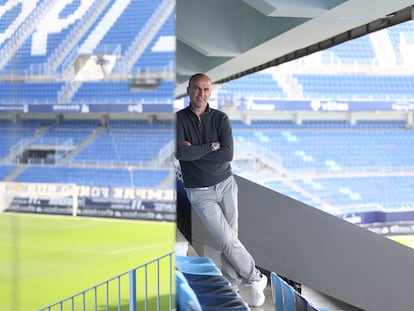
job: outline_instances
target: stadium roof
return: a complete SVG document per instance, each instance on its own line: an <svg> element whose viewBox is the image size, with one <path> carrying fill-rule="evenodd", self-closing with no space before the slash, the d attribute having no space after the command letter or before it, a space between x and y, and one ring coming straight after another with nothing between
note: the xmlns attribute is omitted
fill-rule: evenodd
<svg viewBox="0 0 414 311"><path fill-rule="evenodd" d="M414 0L280 0L176 0L176 23L177 48L176 53L176 83L175 94L177 98L185 96L188 77L195 72L205 72L212 78L213 82L220 83L295 59L380 29L412 19Z"/></svg>

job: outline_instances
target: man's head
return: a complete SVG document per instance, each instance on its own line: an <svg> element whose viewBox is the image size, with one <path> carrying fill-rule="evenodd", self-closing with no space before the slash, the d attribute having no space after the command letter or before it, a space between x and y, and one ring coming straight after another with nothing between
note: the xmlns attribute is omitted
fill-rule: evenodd
<svg viewBox="0 0 414 311"><path fill-rule="evenodd" d="M211 82L210 78L206 75L202 73L197 73L190 77L189 82L187 89L187 93L190 98L190 103L194 110L204 110L208 103L208 101L211 95Z"/></svg>

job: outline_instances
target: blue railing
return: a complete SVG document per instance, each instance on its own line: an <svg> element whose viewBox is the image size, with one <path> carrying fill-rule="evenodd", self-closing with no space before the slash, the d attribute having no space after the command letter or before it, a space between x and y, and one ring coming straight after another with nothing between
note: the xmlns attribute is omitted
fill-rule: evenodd
<svg viewBox="0 0 414 311"><path fill-rule="evenodd" d="M175 275L173 275L173 253L169 253L107 280L78 293L40 309L37 311L77 310L75 311L98 310L127 310L131 311L142 310L173 310L175 307Z"/></svg>

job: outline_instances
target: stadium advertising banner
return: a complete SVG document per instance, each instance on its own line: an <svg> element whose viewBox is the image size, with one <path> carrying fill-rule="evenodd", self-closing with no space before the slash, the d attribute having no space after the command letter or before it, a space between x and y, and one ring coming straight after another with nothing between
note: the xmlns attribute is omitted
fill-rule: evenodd
<svg viewBox="0 0 414 311"><path fill-rule="evenodd" d="M342 101L338 100L316 100L253 100L241 105L239 110L264 111L315 111L338 112L365 111L414 111L414 101L364 101L360 100L354 101L350 101L346 100Z"/></svg>
<svg viewBox="0 0 414 311"><path fill-rule="evenodd" d="M258 99L254 100L242 100L237 109L244 111L324 111L329 112L376 111L401 111L403 112L414 111L414 101L363 101L359 100L355 101L325 100L281 100ZM116 104L81 104L74 103L70 104L16 104L12 105L4 104L0 104L0 112L7 113L103 113L173 113L174 108L172 103L146 103Z"/></svg>
<svg viewBox="0 0 414 311"><path fill-rule="evenodd" d="M414 211L394 211L390 212L380 211L368 211L364 212L348 213L341 215L336 215L342 219L361 226L376 233L386 235L397 235L408 234L410 235L414 233Z"/></svg>
<svg viewBox="0 0 414 311"><path fill-rule="evenodd" d="M173 103L152 103L112 104L81 104L73 103L71 104L16 104L12 105L4 104L0 104L0 112L7 113L76 113L119 113L173 113Z"/></svg>
<svg viewBox="0 0 414 311"><path fill-rule="evenodd" d="M83 186L68 184L19 183L8 182L0 183L0 202L7 211L50 214L55 214L79 216L104 217L169 221L175 221L175 191L170 189L157 190L144 188L111 187L105 186Z"/></svg>

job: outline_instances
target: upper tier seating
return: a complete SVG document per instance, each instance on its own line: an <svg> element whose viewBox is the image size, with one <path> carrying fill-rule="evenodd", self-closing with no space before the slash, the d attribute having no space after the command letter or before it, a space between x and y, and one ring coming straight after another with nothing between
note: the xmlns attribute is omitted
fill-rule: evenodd
<svg viewBox="0 0 414 311"><path fill-rule="evenodd" d="M160 0L151 1L141 0L133 0L129 4L107 33L103 36L102 41L98 44L102 47L109 47L114 45L114 43L120 46L122 53L126 51L131 43L155 11L155 10L161 2ZM132 24L131 21L135 21Z"/></svg>
<svg viewBox="0 0 414 311"><path fill-rule="evenodd" d="M254 99L269 98L273 99L282 98L286 98L286 95L278 84L276 80L275 81L270 73L257 73L248 75L232 81L226 83L222 85L218 92L218 98L219 98L226 102L230 102L237 101L241 99Z"/></svg>
<svg viewBox="0 0 414 311"><path fill-rule="evenodd" d="M60 24L55 23L52 27L48 27L49 30L53 29L54 30L49 32L44 43L46 44L45 51L35 50L32 49L32 40L40 40L34 37L32 33L26 40L20 47L11 59L1 71L3 73L21 73L28 74L37 73L42 73L43 69L42 63L45 63L52 53L56 50L66 37L67 35L76 25L76 21L69 22ZM63 19L68 17L72 13L73 13L80 4L79 1L63 0L61 1L66 1L67 4L61 12L59 18ZM13 16L9 16L8 19L2 19L9 24L15 19L17 14L21 12L21 7L19 11L19 3L8 12L12 15L11 11L14 11ZM41 32L40 27L38 29L39 33ZM39 48L40 44L36 47Z"/></svg>
<svg viewBox="0 0 414 311"><path fill-rule="evenodd" d="M1 105L2 104L24 103L29 104L49 104L51 105L57 103L57 94L64 84L63 82L50 82L46 83L42 82L23 82L19 83L11 82L0 82L0 92L2 95L0 101Z"/></svg>
<svg viewBox="0 0 414 311"><path fill-rule="evenodd" d="M322 99L343 99L341 100L357 99L361 100L366 99L375 99L379 100L396 99L414 98L414 90L411 85L414 85L414 76L408 75L375 75L371 74L363 75L340 74L332 75L302 74L295 74L295 76L303 87L303 93L305 98Z"/></svg>
<svg viewBox="0 0 414 311"><path fill-rule="evenodd" d="M175 14L171 14L170 16L139 58L133 67L135 71L140 71L143 69L150 71L165 70L173 67L175 58L175 53L172 48L169 40L165 44L169 46L162 46L163 38L167 38L170 37L174 38L175 34ZM157 50L155 48L157 44Z"/></svg>
<svg viewBox="0 0 414 311"><path fill-rule="evenodd" d="M333 57L337 59L340 63L347 64L353 64L356 62L364 64L372 64L376 56L375 51L372 44L369 36L363 36L332 47L322 51L322 57L325 62L329 63Z"/></svg>
<svg viewBox="0 0 414 311"><path fill-rule="evenodd" d="M57 104L61 100L65 103L69 102L90 104L97 103L113 104L120 103L141 103L145 102L154 103L172 103L174 85L173 81L162 81L157 90L142 90L130 92L128 87L131 81L91 82L84 82L74 95L69 93L67 98L59 93L65 89L65 82L61 82L56 76L56 82L40 80L36 78L35 82L0 82L1 104ZM116 53L124 57L129 47L162 2L161 0L152 1L138 0L131 1L124 7L112 2L107 5L78 42L72 51L58 67L61 72L73 63L78 54L101 53L109 54ZM79 1L62 0L62 5L66 3L59 15L60 22L42 33L42 27L38 27L23 43L7 64L0 69L0 73L10 73L23 75L30 81L30 77L49 73L48 63L59 50L66 44L71 44L73 34L81 31L80 26L85 22L80 18L95 7L99 1L95 1L90 8ZM165 72L173 70L175 53L171 43L168 49L156 49L164 37L174 38L175 32L175 14L171 14L133 66L133 70L140 72ZM0 32L4 32L13 19L22 12L22 4L16 4L1 17L0 24ZM108 12L117 5L120 9L119 16L114 20L109 29L101 33L96 32ZM32 46L34 40L38 43ZM47 23L48 19L41 22ZM44 41L40 39L46 37Z"/></svg>
<svg viewBox="0 0 414 311"><path fill-rule="evenodd" d="M388 33L396 55L396 64L403 64L403 59L401 53L401 45L403 40L410 44L414 44L414 21L409 21L404 23L393 26L386 29Z"/></svg>
<svg viewBox="0 0 414 311"><path fill-rule="evenodd" d="M104 81L102 82L84 82L78 91L72 99L72 102L77 102L90 104L97 103L106 103L110 104L125 103L133 103L145 101L147 102L164 103L168 102L172 100L173 89L174 85L173 81L162 81L155 90L138 90L130 91L129 88L130 81L122 81L118 82L110 81Z"/></svg>

